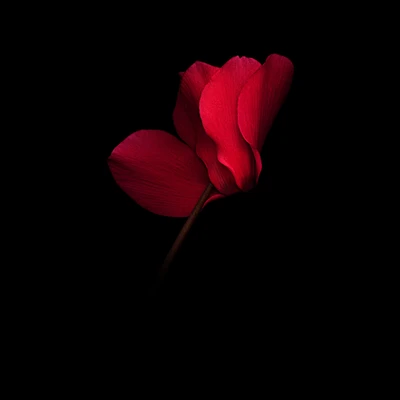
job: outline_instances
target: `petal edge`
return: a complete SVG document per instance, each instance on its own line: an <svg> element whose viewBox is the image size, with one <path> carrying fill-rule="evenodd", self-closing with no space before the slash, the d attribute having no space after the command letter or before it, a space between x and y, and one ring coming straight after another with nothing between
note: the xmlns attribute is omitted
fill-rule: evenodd
<svg viewBox="0 0 400 400"><path fill-rule="evenodd" d="M231 172L222 164L218 161L216 145L204 130L199 111L199 101L204 88L211 79L213 75L219 71L219 68L198 61L191 65L185 73L182 78L173 115L173 119L175 127L179 136L193 149L206 165L210 179L214 186L223 194L228 195L239 191Z"/></svg>
<svg viewBox="0 0 400 400"><path fill-rule="evenodd" d="M209 182L206 169L201 161L190 148L168 133L158 130L140 130L130 135L114 149L108 160L109 167L114 178L123 191L144 208L156 214L173 217L185 217L189 215Z"/></svg>
<svg viewBox="0 0 400 400"><path fill-rule="evenodd" d="M266 60L259 70L252 76L248 80L241 91L238 101L238 124L242 135L252 148L261 151L263 144L276 116L284 101L289 91L293 75L294 68L292 63L288 58L275 54L271 54Z"/></svg>
<svg viewBox="0 0 400 400"><path fill-rule="evenodd" d="M199 106L201 119L206 133L215 142L217 149L218 160L230 170L234 177L238 187L243 190L248 190L255 185L255 171L254 158L252 150L248 144L243 138L239 129L237 115L237 103L240 92L243 86L250 76L256 72L260 67L260 63L254 59L243 57L233 57L217 72L203 90L200 100Z"/></svg>

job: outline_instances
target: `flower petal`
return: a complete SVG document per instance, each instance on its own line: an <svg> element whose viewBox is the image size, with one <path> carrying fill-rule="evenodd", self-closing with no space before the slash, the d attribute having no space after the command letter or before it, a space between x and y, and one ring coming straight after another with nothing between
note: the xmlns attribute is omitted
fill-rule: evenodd
<svg viewBox="0 0 400 400"><path fill-rule="evenodd" d="M108 160L109 166L113 176L119 186L133 199L140 205L151 212L165 216L178 217L184 217L190 214L209 182L206 169L201 161L190 148L171 135L163 131L155 130L140 130L130 135L114 149ZM213 194L209 201L220 196Z"/></svg>
<svg viewBox="0 0 400 400"><path fill-rule="evenodd" d="M234 57L225 64L213 77L203 90L200 100L200 115L206 132L216 144L217 148L218 160L227 167L232 173L239 188L243 190L249 190L255 183L255 165L253 153L251 148L243 138L238 127L237 116L237 104L239 95L242 88L245 83L256 70L260 67L260 63L254 59L243 57Z"/></svg>
<svg viewBox="0 0 400 400"><path fill-rule="evenodd" d="M201 62L195 62L182 76L175 108L173 114L173 119L178 134L194 151L196 147L197 136L202 133L202 128L198 110L199 99L202 91L211 78L218 70L218 68Z"/></svg>
<svg viewBox="0 0 400 400"><path fill-rule="evenodd" d="M240 130L244 138L256 152L260 152L269 131L276 116L288 93L291 83L293 75L293 63L287 58L276 54L272 54L267 58L265 62L257 72L251 76L242 89L238 101L238 122Z"/></svg>
<svg viewBox="0 0 400 400"><path fill-rule="evenodd" d="M210 137L206 135L201 120L199 112L199 102L201 94L205 86L219 69L215 67L202 62L196 62L183 74L173 115L174 122L178 135L193 149L203 161L207 167L210 179L214 186L222 193L228 195L238 191L235 181L230 171L218 161L217 156L216 146Z"/></svg>

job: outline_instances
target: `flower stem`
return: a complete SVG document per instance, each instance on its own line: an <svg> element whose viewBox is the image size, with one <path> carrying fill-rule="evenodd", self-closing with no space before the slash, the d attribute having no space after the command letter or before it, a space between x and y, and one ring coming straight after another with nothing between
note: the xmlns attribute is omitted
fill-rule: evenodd
<svg viewBox="0 0 400 400"><path fill-rule="evenodd" d="M167 272L169 267L187 235L193 225L203 206L206 201L210 195L213 189L212 183L210 183L205 190L199 199L192 212L186 221L165 258L163 263L160 269L158 275L160 284Z"/></svg>

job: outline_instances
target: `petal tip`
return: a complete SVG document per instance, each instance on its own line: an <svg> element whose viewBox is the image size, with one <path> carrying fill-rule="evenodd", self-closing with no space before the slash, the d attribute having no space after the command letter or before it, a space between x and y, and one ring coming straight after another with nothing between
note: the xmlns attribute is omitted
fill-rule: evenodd
<svg viewBox="0 0 400 400"><path fill-rule="evenodd" d="M294 69L294 65L292 61L287 57L276 53L272 53L274 54L270 54L267 58L266 61L273 62L281 62L286 64L286 66L291 68Z"/></svg>

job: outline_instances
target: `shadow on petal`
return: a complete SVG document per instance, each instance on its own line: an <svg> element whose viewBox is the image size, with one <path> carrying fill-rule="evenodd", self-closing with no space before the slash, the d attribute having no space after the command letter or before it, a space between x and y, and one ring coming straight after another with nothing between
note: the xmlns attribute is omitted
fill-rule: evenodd
<svg viewBox="0 0 400 400"><path fill-rule="evenodd" d="M210 180L217 189L222 193L226 195L233 194L239 190L231 173L227 168L218 161L217 156L216 146L213 140L206 134L200 117L199 108L199 101L204 88L211 79L220 69L202 62L196 62L183 74L178 94L176 105L173 114L174 123L178 134L197 154L204 162L208 170Z"/></svg>
<svg viewBox="0 0 400 400"><path fill-rule="evenodd" d="M294 67L292 63L288 58L275 54L271 54L266 60L259 70L249 78L241 91L238 101L238 123L242 136L253 149L254 153L259 153L261 150L271 126L289 91L292 80ZM260 171L258 167L257 176L259 176Z"/></svg>
<svg viewBox="0 0 400 400"><path fill-rule="evenodd" d="M240 92L243 86L246 82L261 66L259 62L253 59L244 57L234 57L221 67L206 86L202 93L199 106L201 119L205 130L208 136L215 142L217 149L218 160L230 170L234 177L237 185L240 189L246 191L252 188L255 183L255 166L253 153L251 148L245 140L240 132L237 120L237 103Z"/></svg>

